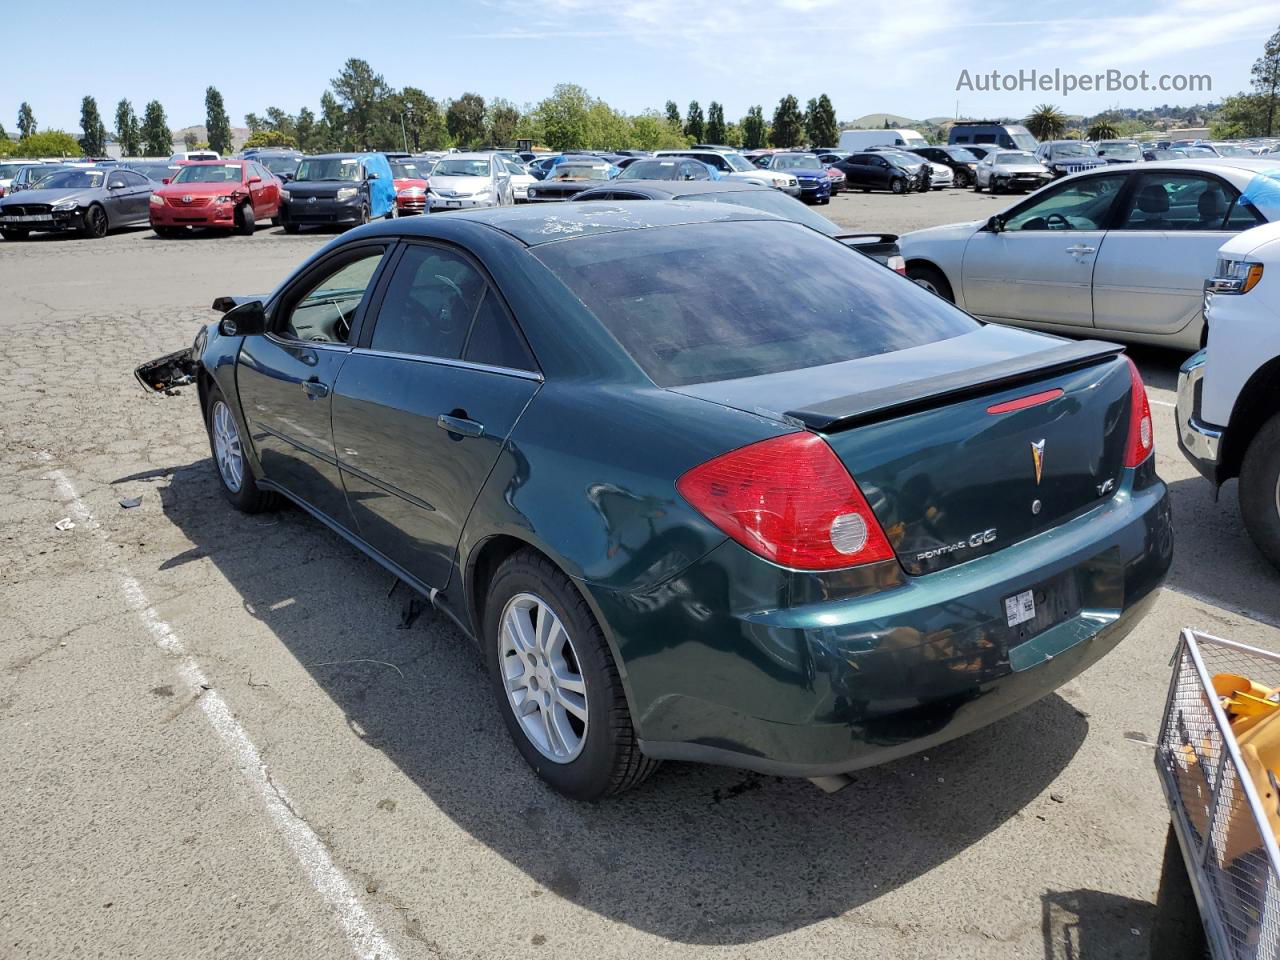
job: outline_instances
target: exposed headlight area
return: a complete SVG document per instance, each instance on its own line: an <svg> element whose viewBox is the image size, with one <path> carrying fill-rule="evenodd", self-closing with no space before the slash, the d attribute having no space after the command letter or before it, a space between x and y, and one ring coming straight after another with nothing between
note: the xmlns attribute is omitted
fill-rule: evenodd
<svg viewBox="0 0 1280 960"><path fill-rule="evenodd" d="M355 187L343 187L338 189L335 195L336 202L344 202L355 198L359 193L359 189Z"/></svg>
<svg viewBox="0 0 1280 960"><path fill-rule="evenodd" d="M79 204L77 200L73 199L67 199L56 202L52 206L52 210L61 212L75 210Z"/></svg>

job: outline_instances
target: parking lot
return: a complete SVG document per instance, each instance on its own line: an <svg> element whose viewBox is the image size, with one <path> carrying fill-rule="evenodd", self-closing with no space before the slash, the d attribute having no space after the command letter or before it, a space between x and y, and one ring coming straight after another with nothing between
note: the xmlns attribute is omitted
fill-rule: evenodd
<svg viewBox="0 0 1280 960"><path fill-rule="evenodd" d="M221 497L194 395L147 396L132 377L137 363L188 345L216 295L266 292L330 234L287 235L264 224L257 235L161 241L144 229L93 241L52 236L0 245L0 505L6 562L0 574L0 789L8 800L0 854L0 956L211 957L814 957L1146 958L1168 815L1151 758L1178 630L1186 625L1280 651L1278 578L1246 538L1230 483L1219 501L1176 449L1172 393L1182 355L1134 349L1153 404L1159 473L1171 486L1177 534L1174 568L1153 613L1113 653L1055 694L975 735L855 776L851 786L828 796L808 782L669 762L639 790L592 806L559 797L519 759L498 713L477 652L448 621L419 609L383 569L297 509L253 516L234 513ZM844 194L820 211L850 229L898 231L990 215L1011 200L951 189L934 195Z"/></svg>

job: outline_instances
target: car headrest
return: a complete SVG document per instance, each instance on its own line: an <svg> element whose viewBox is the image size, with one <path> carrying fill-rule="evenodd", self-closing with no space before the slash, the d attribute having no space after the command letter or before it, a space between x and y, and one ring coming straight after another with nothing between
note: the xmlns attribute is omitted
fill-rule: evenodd
<svg viewBox="0 0 1280 960"><path fill-rule="evenodd" d="M1161 184L1149 184L1142 189L1137 199L1137 206L1142 213L1155 214L1169 212L1169 202L1167 192Z"/></svg>
<svg viewBox="0 0 1280 960"><path fill-rule="evenodd" d="M1200 218L1207 219L1221 217L1225 211L1225 199L1219 189L1210 188L1202 192L1197 203Z"/></svg>

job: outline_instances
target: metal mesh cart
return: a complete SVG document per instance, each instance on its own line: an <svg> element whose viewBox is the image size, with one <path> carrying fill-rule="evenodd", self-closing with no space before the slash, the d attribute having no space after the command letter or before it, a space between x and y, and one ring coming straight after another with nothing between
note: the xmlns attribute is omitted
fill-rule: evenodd
<svg viewBox="0 0 1280 960"><path fill-rule="evenodd" d="M1213 687L1213 676L1221 674L1239 675L1265 686L1280 687L1280 655L1184 629L1173 662L1173 674L1156 750L1156 764L1214 960L1280 960L1280 856L1273 827L1280 812L1280 783L1267 771L1259 790L1257 762L1250 770Z"/></svg>

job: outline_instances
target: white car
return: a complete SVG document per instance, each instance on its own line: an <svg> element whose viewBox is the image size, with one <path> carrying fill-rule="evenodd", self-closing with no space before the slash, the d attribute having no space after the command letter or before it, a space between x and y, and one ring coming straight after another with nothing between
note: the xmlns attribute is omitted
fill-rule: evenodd
<svg viewBox="0 0 1280 960"><path fill-rule="evenodd" d="M0 197L6 196L14 178L23 166L37 166L42 165L42 160L6 158L0 161Z"/></svg>
<svg viewBox="0 0 1280 960"><path fill-rule="evenodd" d="M954 185L954 172L951 167L940 163L926 160L931 169L931 175L930 184L933 189L943 189Z"/></svg>
<svg viewBox="0 0 1280 960"><path fill-rule="evenodd" d="M523 165L509 161L504 161L506 168L510 174L513 202L518 203L527 202L529 186L537 183L538 179L531 175Z"/></svg>
<svg viewBox="0 0 1280 960"><path fill-rule="evenodd" d="M971 313L987 320L1071 334L1150 343L1192 351L1202 346L1202 281L1212 273L1219 246L1231 235L1280 218L1280 185L1275 164L1265 160L1225 158L1114 165L1060 179L992 218L914 231L898 239L909 277Z"/></svg>
<svg viewBox="0 0 1280 960"><path fill-rule="evenodd" d="M1179 446L1200 473L1217 485L1238 476L1238 496L1245 527L1263 554L1280 569L1280 322L1280 222L1242 232L1221 246L1213 276L1205 284L1205 314L1208 326L1208 345L1182 365L1178 383L1176 414Z"/></svg>
<svg viewBox="0 0 1280 960"><path fill-rule="evenodd" d="M429 174L428 211L508 205L514 202L511 180L505 161L491 153L458 153L448 155L437 162Z"/></svg>
<svg viewBox="0 0 1280 960"><path fill-rule="evenodd" d="M712 150L689 149L685 150L660 150L655 152L655 157L672 156L689 157L701 161L714 169L721 175L721 179L737 180L776 188L794 197L800 197L801 187L796 177L783 171L773 171L757 167L736 152Z"/></svg>
<svg viewBox="0 0 1280 960"><path fill-rule="evenodd" d="M993 194L1009 191L1024 192L1040 188L1054 179L1054 174L1029 151L1002 150L990 150L975 166L973 188L976 193L988 188Z"/></svg>

